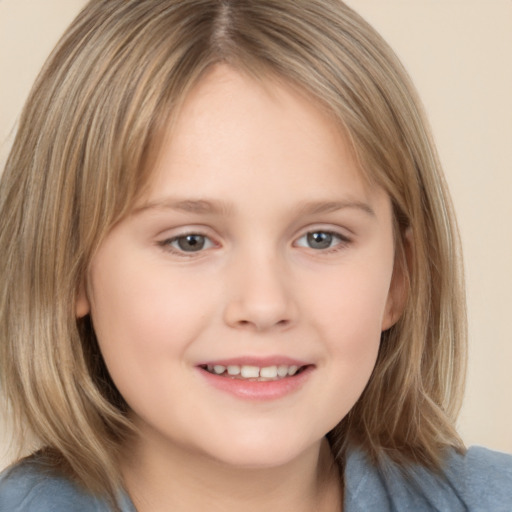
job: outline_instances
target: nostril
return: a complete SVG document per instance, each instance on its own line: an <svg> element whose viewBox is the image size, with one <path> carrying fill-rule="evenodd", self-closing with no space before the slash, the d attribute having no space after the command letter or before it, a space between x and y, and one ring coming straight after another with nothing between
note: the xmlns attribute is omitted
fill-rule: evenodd
<svg viewBox="0 0 512 512"><path fill-rule="evenodd" d="M281 328L289 326L291 322L287 319L279 320L271 325L270 323L267 325L263 325L263 322L259 322L247 320L239 320L237 323L238 327L253 327L258 330L266 329L270 327L281 327Z"/></svg>

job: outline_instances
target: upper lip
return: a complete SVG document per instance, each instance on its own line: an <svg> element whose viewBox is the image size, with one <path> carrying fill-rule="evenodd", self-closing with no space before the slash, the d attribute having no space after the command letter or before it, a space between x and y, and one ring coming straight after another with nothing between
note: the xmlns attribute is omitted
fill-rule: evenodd
<svg viewBox="0 0 512 512"><path fill-rule="evenodd" d="M198 366L218 365L225 366L253 366L263 368L273 366L297 366L299 367L311 365L311 363L301 360L285 356L271 356L265 357L242 356L238 357L223 359L214 359L202 362Z"/></svg>

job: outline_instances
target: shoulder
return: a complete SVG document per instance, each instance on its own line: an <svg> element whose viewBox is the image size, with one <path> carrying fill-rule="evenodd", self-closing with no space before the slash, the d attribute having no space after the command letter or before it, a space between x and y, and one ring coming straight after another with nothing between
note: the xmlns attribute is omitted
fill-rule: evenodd
<svg viewBox="0 0 512 512"><path fill-rule="evenodd" d="M64 477L55 474L50 468L31 458L9 468L0 474L0 511L19 512L68 512L72 510L78 512L108 512L109 508L104 502L84 491L80 487Z"/></svg>
<svg viewBox="0 0 512 512"><path fill-rule="evenodd" d="M512 510L512 455L494 451L481 447L470 447L464 455L453 454L447 461L445 473L447 479L470 504L476 504L475 510L501 510Z"/></svg>
<svg viewBox="0 0 512 512"><path fill-rule="evenodd" d="M509 512L512 508L512 456L478 447L474 447L461 454L452 451L447 455L442 473L436 473L418 465L402 468L387 459L382 460L379 465L373 465L362 451L355 449L348 451L345 470L346 498L346 511L351 512L359 512L376 509L380 511L405 510L414 510L418 512L448 511L455 512Z"/></svg>

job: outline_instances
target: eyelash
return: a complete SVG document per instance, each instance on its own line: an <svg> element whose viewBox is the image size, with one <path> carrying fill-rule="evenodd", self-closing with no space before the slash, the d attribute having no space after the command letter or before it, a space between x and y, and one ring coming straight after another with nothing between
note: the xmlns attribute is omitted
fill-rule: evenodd
<svg viewBox="0 0 512 512"><path fill-rule="evenodd" d="M184 257L192 257L196 256L201 253L205 250L215 246L215 243L211 241L210 237L200 232L189 232L170 238L158 242L158 245L166 251L179 256ZM188 237L201 237L204 239L205 243L209 245L208 247L201 247L196 251L187 251L173 246L173 244L177 243L181 240L185 239Z"/></svg>
<svg viewBox="0 0 512 512"><path fill-rule="evenodd" d="M182 257L194 257L215 246L215 244L208 235L198 232L189 232L157 242L159 246L166 251ZM346 236L334 231L318 229L309 231L305 233L294 242L294 246L307 248L319 253L326 254L337 252L348 246L353 241ZM298 244L299 240L315 235L328 235L338 242L333 245L325 248L315 248L304 245ZM186 251L172 245L178 243L182 240L188 237L202 237L207 247L201 246L197 251Z"/></svg>
<svg viewBox="0 0 512 512"><path fill-rule="evenodd" d="M309 231L295 241L296 246L301 239L320 234L330 236L332 240L337 239L338 242L336 244L326 248L316 248L309 247L305 245L298 245L300 247L307 247L315 251L322 252L323 254L336 252L348 246L352 241L346 236L334 231L318 229L319 230L315 230Z"/></svg>

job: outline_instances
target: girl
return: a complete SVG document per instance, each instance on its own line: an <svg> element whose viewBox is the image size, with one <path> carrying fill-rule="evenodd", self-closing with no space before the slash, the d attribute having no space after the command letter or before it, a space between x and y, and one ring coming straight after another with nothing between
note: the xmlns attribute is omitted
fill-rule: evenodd
<svg viewBox="0 0 512 512"><path fill-rule="evenodd" d="M91 0L69 28L38 78L27 104L0 188L1 295L0 306L2 385L21 442L34 437L36 452L5 471L0 481L0 509L12 511L117 510L125 511L279 509L300 511L413 510L508 510L512 501L512 458L480 449L465 449L453 426L461 399L465 356L464 302L458 239L451 205L428 130L413 88L392 51L360 17L338 0Z"/></svg>

